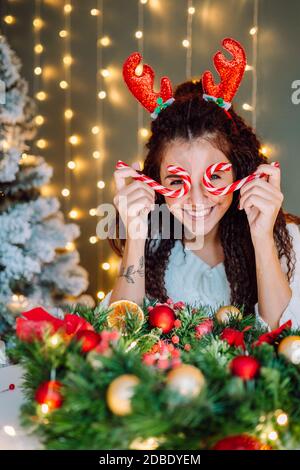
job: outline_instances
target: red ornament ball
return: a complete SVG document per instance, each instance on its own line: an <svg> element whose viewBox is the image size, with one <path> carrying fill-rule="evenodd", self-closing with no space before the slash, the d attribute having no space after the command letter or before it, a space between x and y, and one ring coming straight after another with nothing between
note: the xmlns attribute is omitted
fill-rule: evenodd
<svg viewBox="0 0 300 470"><path fill-rule="evenodd" d="M81 343L81 350L83 353L87 353L95 348L99 343L101 339L101 336L94 331L88 330L80 330L76 335L76 339L80 341Z"/></svg>
<svg viewBox="0 0 300 470"><path fill-rule="evenodd" d="M9 390L12 391L15 389L15 384L11 383L9 386Z"/></svg>
<svg viewBox="0 0 300 470"><path fill-rule="evenodd" d="M270 446L263 444L256 438L246 434L242 434L244 435L240 435L230 436L225 438L219 441L214 445L213 450L270 450L271 448Z"/></svg>
<svg viewBox="0 0 300 470"><path fill-rule="evenodd" d="M42 404L47 404L50 410L54 410L55 409L60 408L63 402L63 398L61 392L61 388L62 386L60 382L54 380L50 380L42 383L36 391L35 395L35 399L37 403Z"/></svg>
<svg viewBox="0 0 300 470"><path fill-rule="evenodd" d="M231 361L230 365L230 369L233 375L237 376L245 380L251 380L258 374L260 369L260 364L254 357L242 355L236 357Z"/></svg>
<svg viewBox="0 0 300 470"><path fill-rule="evenodd" d="M149 313L149 322L151 326L162 329L162 333L169 333L173 329L176 318L174 311L170 307L166 305L160 305L154 307Z"/></svg>

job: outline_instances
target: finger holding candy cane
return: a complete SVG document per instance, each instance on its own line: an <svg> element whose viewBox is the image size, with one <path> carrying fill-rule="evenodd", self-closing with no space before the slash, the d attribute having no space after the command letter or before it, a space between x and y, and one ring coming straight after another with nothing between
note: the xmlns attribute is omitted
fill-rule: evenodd
<svg viewBox="0 0 300 470"><path fill-rule="evenodd" d="M146 175L142 174L133 175L132 178L143 182L147 185L152 188L157 192L167 197L174 198L180 198L185 195L190 191L191 185L191 179L189 174L186 170L179 166L172 165L168 165L168 171L173 174L179 176L183 181L183 186L179 189L173 190L165 187ZM131 167L122 161L119 160L116 165L116 169L127 168Z"/></svg>

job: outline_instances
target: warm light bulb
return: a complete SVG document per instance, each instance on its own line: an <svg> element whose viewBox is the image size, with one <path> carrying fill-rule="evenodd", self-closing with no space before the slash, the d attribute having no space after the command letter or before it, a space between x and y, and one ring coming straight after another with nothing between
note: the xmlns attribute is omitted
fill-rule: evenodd
<svg viewBox="0 0 300 470"><path fill-rule="evenodd" d="M63 58L63 63L67 66L71 65L73 60L71 56L69 55L65 55Z"/></svg>
<svg viewBox="0 0 300 470"><path fill-rule="evenodd" d="M91 8L90 14L93 16L98 16L100 14L100 10L95 8L93 8L92 10Z"/></svg>
<svg viewBox="0 0 300 470"><path fill-rule="evenodd" d="M40 67L35 67L34 71L35 75L41 75L42 72L42 68Z"/></svg>
<svg viewBox="0 0 300 470"><path fill-rule="evenodd" d="M34 17L33 24L34 28L37 29L41 29L43 25L43 22L41 18L37 17L35 19Z"/></svg>
<svg viewBox="0 0 300 470"><path fill-rule="evenodd" d="M99 189L103 189L105 186L105 182L101 180L97 182L97 186Z"/></svg>
<svg viewBox="0 0 300 470"><path fill-rule="evenodd" d="M190 45L190 43L188 39L184 39L182 42L183 47L188 48Z"/></svg>
<svg viewBox="0 0 300 470"><path fill-rule="evenodd" d="M44 91L41 91L37 92L35 96L36 96L36 98L40 101L44 101L47 97L46 93Z"/></svg>
<svg viewBox="0 0 300 470"><path fill-rule="evenodd" d="M288 417L287 414L282 412L283 413L281 413L277 416L276 420L278 424L278 425L283 426L287 425L288 421Z"/></svg>
<svg viewBox="0 0 300 470"><path fill-rule="evenodd" d="M267 156L269 152L269 150L267 146L262 146L260 149L260 153L265 156Z"/></svg>
<svg viewBox="0 0 300 470"><path fill-rule="evenodd" d="M109 37L107 36L103 36L105 37L100 38L99 42L101 43L99 44L105 47L109 46L111 43L111 41Z"/></svg>
<svg viewBox="0 0 300 470"><path fill-rule="evenodd" d="M79 137L77 135L73 135L69 137L69 142L73 145L77 145L79 142Z"/></svg>
<svg viewBox="0 0 300 470"><path fill-rule="evenodd" d="M78 212L76 209L72 209L69 213L69 217L72 219L74 219L78 218L79 213Z"/></svg>
<svg viewBox="0 0 300 470"><path fill-rule="evenodd" d="M191 16L192 15L195 13L195 7L192 6L188 8L188 12Z"/></svg>
<svg viewBox="0 0 300 470"><path fill-rule="evenodd" d="M135 36L137 39L141 39L143 36L143 32L139 30L140 31L137 31L135 32Z"/></svg>
<svg viewBox="0 0 300 470"><path fill-rule="evenodd" d="M245 71L248 71L253 70L253 66L247 64L245 68Z"/></svg>
<svg viewBox="0 0 300 470"><path fill-rule="evenodd" d="M252 111L253 109L253 107L247 103L244 103L242 107L243 107L244 110L248 111Z"/></svg>
<svg viewBox="0 0 300 470"><path fill-rule="evenodd" d="M39 126L43 124L44 122L45 121L43 116L41 115L37 115L35 118L35 123Z"/></svg>
<svg viewBox="0 0 300 470"><path fill-rule="evenodd" d="M72 11L72 6L71 4L68 4L64 5L64 11L67 15L68 14Z"/></svg>
<svg viewBox="0 0 300 470"><path fill-rule="evenodd" d="M47 141L44 139L40 139L38 140L37 140L36 144L38 148L42 149L46 148L47 145Z"/></svg>
<svg viewBox="0 0 300 470"><path fill-rule="evenodd" d="M141 5L142 4L146 4L148 0L140 0Z"/></svg>
<svg viewBox="0 0 300 470"><path fill-rule="evenodd" d="M69 242L65 245L67 246L65 247L67 251L73 251L75 250L75 246L74 242Z"/></svg>
<svg viewBox="0 0 300 470"><path fill-rule="evenodd" d="M252 35L255 35L257 33L258 29L257 27L252 27L249 32L251 36Z"/></svg>
<svg viewBox="0 0 300 470"><path fill-rule="evenodd" d="M41 411L43 414L47 414L49 412L49 408L48 404L44 403L41 405Z"/></svg>
<svg viewBox="0 0 300 470"><path fill-rule="evenodd" d="M102 291L98 291L97 293L97 297L100 301L101 300L105 297L105 293Z"/></svg>
<svg viewBox="0 0 300 470"><path fill-rule="evenodd" d="M96 135L97 134L101 131L100 130L99 126L93 126L91 130L92 133Z"/></svg>
<svg viewBox="0 0 300 470"><path fill-rule="evenodd" d="M92 216L96 216L97 214L97 209L95 208L91 208L89 211L89 215Z"/></svg>
<svg viewBox="0 0 300 470"><path fill-rule="evenodd" d="M70 109L66 109L64 113L65 118L67 119L71 119L73 116L73 111Z"/></svg>
<svg viewBox="0 0 300 470"><path fill-rule="evenodd" d="M62 196L67 197L70 195L70 190L67 188L63 188L61 192Z"/></svg>
<svg viewBox="0 0 300 470"><path fill-rule="evenodd" d="M110 76L111 74L109 70L107 69L102 69L100 72L103 77L106 78Z"/></svg>
<svg viewBox="0 0 300 470"><path fill-rule="evenodd" d="M59 86L63 89L64 89L68 88L68 84L65 80L61 80L63 81L60 81Z"/></svg>
<svg viewBox="0 0 300 470"><path fill-rule="evenodd" d="M101 90L98 94L99 99L103 100L104 99L106 98L106 92L102 90L102 92Z"/></svg>
<svg viewBox="0 0 300 470"><path fill-rule="evenodd" d="M92 244L96 244L98 240L96 236L92 236L89 238L89 242Z"/></svg>
<svg viewBox="0 0 300 470"><path fill-rule="evenodd" d="M14 24L15 22L15 17L14 17L11 15L6 15L4 18L4 22L9 25Z"/></svg>
<svg viewBox="0 0 300 470"><path fill-rule="evenodd" d="M39 54L43 52L43 48L42 44L39 44L35 45L34 49L35 53Z"/></svg>
<svg viewBox="0 0 300 470"><path fill-rule="evenodd" d="M102 268L102 269L107 271L108 270L109 270L111 266L110 267L110 263L106 262L104 262L104 264L103 262L101 266Z"/></svg>
<svg viewBox="0 0 300 470"><path fill-rule="evenodd" d="M66 30L62 30L59 32L59 36L62 38L63 38L67 37L68 33Z"/></svg>
<svg viewBox="0 0 300 470"><path fill-rule="evenodd" d="M94 151L93 154L93 158L98 159L100 158L100 152L98 151Z"/></svg>
<svg viewBox="0 0 300 470"><path fill-rule="evenodd" d="M145 138L149 136L149 132L148 129L144 128L141 128L139 132L140 132L141 137L144 137Z"/></svg>
<svg viewBox="0 0 300 470"><path fill-rule="evenodd" d="M70 170L74 170L76 168L76 164L75 162L71 160L71 161L68 162L67 165Z"/></svg>
<svg viewBox="0 0 300 470"><path fill-rule="evenodd" d="M276 431L272 431L268 434L268 438L273 441L277 440L278 438L278 433Z"/></svg>

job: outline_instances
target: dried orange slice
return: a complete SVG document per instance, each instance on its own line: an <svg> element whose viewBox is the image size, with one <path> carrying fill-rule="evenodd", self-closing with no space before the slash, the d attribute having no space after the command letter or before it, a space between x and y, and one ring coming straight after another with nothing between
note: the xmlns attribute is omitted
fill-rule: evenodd
<svg viewBox="0 0 300 470"><path fill-rule="evenodd" d="M137 315L140 326L144 320L144 315L143 311L138 304L132 301L126 300L120 300L114 302L109 305L109 309L111 309L107 316L107 323L109 327L114 328L118 330L124 330L126 325L126 316L127 312L133 315Z"/></svg>

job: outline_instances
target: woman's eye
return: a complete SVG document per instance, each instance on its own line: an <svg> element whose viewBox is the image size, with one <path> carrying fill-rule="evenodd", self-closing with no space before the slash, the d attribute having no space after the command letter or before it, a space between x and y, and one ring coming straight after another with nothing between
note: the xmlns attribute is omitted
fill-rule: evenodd
<svg viewBox="0 0 300 470"><path fill-rule="evenodd" d="M175 185L180 184L184 181L180 180L174 180L169 184L171 185Z"/></svg>
<svg viewBox="0 0 300 470"><path fill-rule="evenodd" d="M220 176L216 174L212 174L211 179L220 179Z"/></svg>

